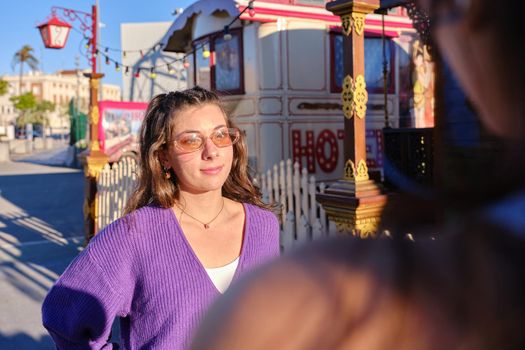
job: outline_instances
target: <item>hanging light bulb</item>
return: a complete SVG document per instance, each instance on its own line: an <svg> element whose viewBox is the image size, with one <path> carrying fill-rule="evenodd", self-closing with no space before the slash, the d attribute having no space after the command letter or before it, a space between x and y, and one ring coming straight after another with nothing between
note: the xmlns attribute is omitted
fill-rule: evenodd
<svg viewBox="0 0 525 350"><path fill-rule="evenodd" d="M126 58L126 51L123 51L123 58Z"/></svg>
<svg viewBox="0 0 525 350"><path fill-rule="evenodd" d="M142 50L139 50L139 52L142 58L143 56L144 58L144 54Z"/></svg>
<svg viewBox="0 0 525 350"><path fill-rule="evenodd" d="M168 73L172 75L175 74L175 69L173 67L172 68L170 64L167 65L168 71Z"/></svg>
<svg viewBox="0 0 525 350"><path fill-rule="evenodd" d="M96 49L93 55L93 57L95 57L96 58L98 54L99 50L98 52L98 49Z"/></svg>
<svg viewBox="0 0 525 350"><path fill-rule="evenodd" d="M207 45L204 45L203 48L202 57L206 59L210 57L211 54L209 50Z"/></svg>
<svg viewBox="0 0 525 350"><path fill-rule="evenodd" d="M89 48L91 45L91 39L87 38L85 38L87 41L85 45L85 48L88 49L89 49Z"/></svg>
<svg viewBox="0 0 525 350"><path fill-rule="evenodd" d="M108 54L109 49L107 46L105 49L105 53Z"/></svg>
<svg viewBox="0 0 525 350"><path fill-rule="evenodd" d="M116 72L119 72L120 71L120 67L118 63L119 62L115 62L115 68Z"/></svg>
<svg viewBox="0 0 525 350"><path fill-rule="evenodd" d="M183 67L187 69L190 67L190 64L188 60L186 58L183 63Z"/></svg>
<svg viewBox="0 0 525 350"><path fill-rule="evenodd" d="M226 41L230 41L232 39L232 35L229 32L229 26L224 26L224 31L223 40Z"/></svg>
<svg viewBox="0 0 525 350"><path fill-rule="evenodd" d="M139 78L140 76L140 70L142 69L138 68L135 73L134 76L135 78Z"/></svg>
<svg viewBox="0 0 525 350"><path fill-rule="evenodd" d="M151 79L155 79L157 76L157 75L154 70L154 68L153 66L150 70L150 72L149 76Z"/></svg>
<svg viewBox="0 0 525 350"><path fill-rule="evenodd" d="M129 68L130 67L126 66L125 71L125 75L128 75L129 73Z"/></svg>
<svg viewBox="0 0 525 350"><path fill-rule="evenodd" d="M110 63L110 61L109 56L105 56L105 62L108 66Z"/></svg>

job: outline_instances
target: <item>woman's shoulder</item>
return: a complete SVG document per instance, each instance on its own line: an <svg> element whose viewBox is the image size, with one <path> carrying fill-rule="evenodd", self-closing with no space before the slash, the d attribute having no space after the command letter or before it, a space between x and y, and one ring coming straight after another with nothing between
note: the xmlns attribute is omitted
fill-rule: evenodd
<svg viewBox="0 0 525 350"><path fill-rule="evenodd" d="M135 210L112 222L98 233L95 238L99 237L109 239L121 239L125 238L132 239L135 235L144 233L145 232L151 232L162 220L166 213L166 209L156 206L148 205Z"/></svg>
<svg viewBox="0 0 525 350"><path fill-rule="evenodd" d="M272 221L278 222L277 217L274 212L268 209L258 206L254 204L247 203L243 203L243 204L246 209L247 215L251 217L261 218L266 219Z"/></svg>

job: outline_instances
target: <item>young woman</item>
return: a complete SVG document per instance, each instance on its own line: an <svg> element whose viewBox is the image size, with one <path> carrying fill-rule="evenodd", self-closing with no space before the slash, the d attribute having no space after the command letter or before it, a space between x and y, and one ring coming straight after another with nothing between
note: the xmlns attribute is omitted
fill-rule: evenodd
<svg viewBox="0 0 525 350"><path fill-rule="evenodd" d="M149 103L140 133L140 156L139 183L126 208L127 215L113 223L96 235L85 249L71 264L49 292L43 304L43 322L59 349L99 349L111 346L107 341L115 317L121 317L121 347L125 349L185 349L193 331L210 302L247 271L279 254L278 220L260 200L260 192L252 185L247 170L247 151L243 135L228 118L216 94L198 87L189 90L159 95Z"/></svg>
<svg viewBox="0 0 525 350"><path fill-rule="evenodd" d="M481 205L472 194L468 212L456 212L454 218L428 230L440 235L436 240L377 239L373 240L337 239L310 246L295 254L273 264L230 289L202 325L192 349L252 349L525 349L525 338L522 323L525 312L525 178L523 163L525 159L525 56L523 15L517 2L500 2L489 0L419 0L419 4L430 13L434 39L475 107L486 130L505 141L508 146L501 156L507 162L485 188L477 188L488 200Z"/></svg>

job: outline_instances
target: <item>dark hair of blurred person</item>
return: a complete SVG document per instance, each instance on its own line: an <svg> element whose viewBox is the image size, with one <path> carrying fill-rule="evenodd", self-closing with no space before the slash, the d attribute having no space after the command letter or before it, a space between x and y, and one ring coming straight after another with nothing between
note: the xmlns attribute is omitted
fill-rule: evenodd
<svg viewBox="0 0 525 350"><path fill-rule="evenodd" d="M478 189L485 200L476 204L474 196L470 197L473 210L463 212L453 221L446 221L425 230L440 234L435 240L423 239L414 242L401 238L372 240L341 238L312 244L260 270L233 288L217 303L203 323L195 338L192 349L525 349L525 336L521 324L525 309L525 178L518 175L523 172L523 164L525 145L525 49L521 43L525 33L522 14L516 2L498 2L486 0L419 0L420 7L431 15L434 41L439 52L447 61L478 114L486 130L504 141L505 147L501 155L502 162L490 187Z"/></svg>

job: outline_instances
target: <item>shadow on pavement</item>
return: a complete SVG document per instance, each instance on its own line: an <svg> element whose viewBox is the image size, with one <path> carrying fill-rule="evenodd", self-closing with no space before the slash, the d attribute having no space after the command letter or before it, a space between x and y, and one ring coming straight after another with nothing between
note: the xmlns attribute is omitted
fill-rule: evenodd
<svg viewBox="0 0 525 350"><path fill-rule="evenodd" d="M40 306L51 285L78 253L83 243L83 174L79 172L58 172L55 167L50 175L45 173L18 175L0 175L0 289L3 295L2 310L0 317L0 349L54 349L53 342L41 325L41 317Z"/></svg>
<svg viewBox="0 0 525 350"><path fill-rule="evenodd" d="M0 332L0 349L5 350L52 350L56 349L56 348L51 337L47 335L41 336L40 338L36 339L24 333L19 333L9 336L5 335Z"/></svg>

